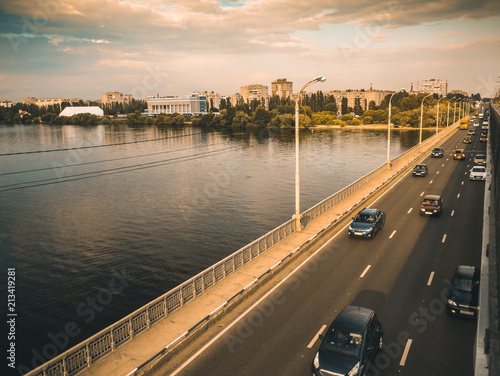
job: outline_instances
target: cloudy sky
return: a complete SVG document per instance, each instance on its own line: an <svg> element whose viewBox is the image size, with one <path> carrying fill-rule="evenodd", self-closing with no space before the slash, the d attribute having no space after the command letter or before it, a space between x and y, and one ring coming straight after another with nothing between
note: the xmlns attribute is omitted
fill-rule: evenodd
<svg viewBox="0 0 500 376"><path fill-rule="evenodd" d="M186 95L193 91L207 90L229 95L240 91L240 87L254 83L270 86L276 78L286 78L294 83L294 92L317 75L327 76L327 81L308 89L321 91L370 88L396 90L421 80L433 78L448 79L448 90L458 89L491 97L498 90L500 71L500 0L443 0L437 1L387 0L92 0L0 0L0 98L16 102L27 96L42 98L61 97L99 99L105 91L119 91L142 99L149 95Z"/></svg>

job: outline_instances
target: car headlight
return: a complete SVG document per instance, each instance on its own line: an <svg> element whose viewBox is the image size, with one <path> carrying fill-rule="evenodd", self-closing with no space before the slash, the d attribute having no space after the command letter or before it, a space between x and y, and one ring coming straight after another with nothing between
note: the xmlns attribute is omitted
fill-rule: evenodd
<svg viewBox="0 0 500 376"><path fill-rule="evenodd" d="M354 376L358 375L359 368L360 366L360 362L359 362L349 371L348 376Z"/></svg>
<svg viewBox="0 0 500 376"><path fill-rule="evenodd" d="M314 368L317 369L319 368L319 352L317 352L314 359L313 364Z"/></svg>
<svg viewBox="0 0 500 376"><path fill-rule="evenodd" d="M448 299L447 303L452 306L457 306L457 305L453 300L449 299Z"/></svg>
<svg viewBox="0 0 500 376"><path fill-rule="evenodd" d="M433 212L436 213L437 211L437 209L434 209Z"/></svg>

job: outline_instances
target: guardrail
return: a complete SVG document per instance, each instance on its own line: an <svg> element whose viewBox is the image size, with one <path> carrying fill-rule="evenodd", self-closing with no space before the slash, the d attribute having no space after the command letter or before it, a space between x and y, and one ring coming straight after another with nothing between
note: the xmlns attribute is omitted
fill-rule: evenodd
<svg viewBox="0 0 500 376"><path fill-rule="evenodd" d="M146 330L160 320L166 317L216 284L229 275L296 231L295 220L291 219L249 244L171 290L110 326L37 368L29 372L26 376L73 376L107 354L112 352L138 334ZM380 167L366 175L307 210L302 215L302 224L306 224L326 211L387 170L386 164ZM433 146L449 133L453 125L447 129L431 137L392 160L393 164L413 153L419 154Z"/></svg>

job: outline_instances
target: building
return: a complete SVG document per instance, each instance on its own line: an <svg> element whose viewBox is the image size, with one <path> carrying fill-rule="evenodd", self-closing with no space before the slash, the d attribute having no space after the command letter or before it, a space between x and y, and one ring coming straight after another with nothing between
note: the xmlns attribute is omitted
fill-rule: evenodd
<svg viewBox="0 0 500 376"><path fill-rule="evenodd" d="M447 80L435 79L431 79L429 80L417 81L417 90L419 93L436 94L440 96L447 96Z"/></svg>
<svg viewBox="0 0 500 376"><path fill-rule="evenodd" d="M0 107L5 107L9 108L12 107L12 101L7 100L4 100L0 101Z"/></svg>
<svg viewBox="0 0 500 376"><path fill-rule="evenodd" d="M103 104L116 103L126 103L124 104L131 102L133 98L133 96L129 94L124 94L120 92L108 92L102 94L102 102Z"/></svg>
<svg viewBox="0 0 500 376"><path fill-rule="evenodd" d="M348 107L354 108L357 99L359 99L359 103L363 110L368 110L370 102L374 101L377 106L384 100L386 96L393 93L393 91L381 90L375 90L370 86L370 90L355 90L335 91L325 92L324 95L326 96L330 95L335 97L337 105L337 107L340 111L342 104L342 98L346 98Z"/></svg>
<svg viewBox="0 0 500 376"><path fill-rule="evenodd" d="M281 98L291 98L293 95L293 83L287 81L285 77L284 79L278 79L272 82L271 87L271 96L278 96Z"/></svg>
<svg viewBox="0 0 500 376"><path fill-rule="evenodd" d="M36 104L36 103L38 99L35 97L27 97L23 99L22 100L22 104Z"/></svg>
<svg viewBox="0 0 500 376"><path fill-rule="evenodd" d="M149 116L155 116L162 113L171 114L177 113L183 115L199 116L207 113L207 100L205 96L197 93L191 93L190 95L178 97L176 96L158 97L148 97L147 102Z"/></svg>
<svg viewBox="0 0 500 376"><path fill-rule="evenodd" d="M46 107L56 105L60 105L64 102L71 103L78 102L81 100L77 98L70 99L66 98L49 98L47 99L37 99L36 104L37 106L42 107Z"/></svg>
<svg viewBox="0 0 500 376"><path fill-rule="evenodd" d="M466 97L468 97L468 96L467 92L465 92L461 90L453 90L448 93L452 96L454 95L458 95Z"/></svg>
<svg viewBox="0 0 500 376"><path fill-rule="evenodd" d="M242 97L244 102L248 104L255 100L260 101L265 108L268 109L269 100L268 93L268 87L263 85L255 84L250 85L241 87L240 93Z"/></svg>
<svg viewBox="0 0 500 376"><path fill-rule="evenodd" d="M199 96L203 96L206 98L207 104L207 111L210 111L212 107L218 109L220 109L221 95L213 91L207 92L209 91L205 91L201 92L192 92L198 94Z"/></svg>
<svg viewBox="0 0 500 376"><path fill-rule="evenodd" d="M78 106L76 107L68 106L58 115L61 116L72 116L74 115L87 113L98 116L102 117L104 114L103 110L99 107L95 106Z"/></svg>

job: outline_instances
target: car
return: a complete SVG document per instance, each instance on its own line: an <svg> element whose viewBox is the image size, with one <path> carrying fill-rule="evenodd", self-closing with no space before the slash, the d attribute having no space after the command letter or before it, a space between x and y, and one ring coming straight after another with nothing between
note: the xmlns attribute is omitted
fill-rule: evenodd
<svg viewBox="0 0 500 376"><path fill-rule="evenodd" d="M479 307L479 295L480 273L479 268L472 266L461 265L457 267L452 276L447 295L447 312L451 315L474 318L477 318Z"/></svg>
<svg viewBox="0 0 500 376"><path fill-rule="evenodd" d="M443 204L443 199L438 195L426 195L423 199L420 206L420 216L426 215L433 216L440 216L442 210Z"/></svg>
<svg viewBox="0 0 500 376"><path fill-rule="evenodd" d="M475 133L475 131L471 129L472 130L468 130L467 134L470 135L474 135Z"/></svg>
<svg viewBox="0 0 500 376"><path fill-rule="evenodd" d="M355 376L368 374L370 366L374 361L375 357L383 345L383 331L381 323L378 317L374 311L367 308L355 306L348 306L337 316L328 328L324 336L320 335L321 343L312 363L312 374L316 376L335 375Z"/></svg>
<svg viewBox="0 0 500 376"><path fill-rule="evenodd" d="M477 154L474 158L474 165L481 166L486 166L486 155L482 154Z"/></svg>
<svg viewBox="0 0 500 376"><path fill-rule="evenodd" d="M386 218L385 213L378 209L374 208L363 208L356 216L352 218L353 220L349 226L348 233L349 237L353 237L374 238L378 231L382 230L384 226Z"/></svg>
<svg viewBox="0 0 500 376"><path fill-rule="evenodd" d="M431 157L438 158L442 158L444 156L444 152L443 148L439 147L437 147L433 149L431 153Z"/></svg>
<svg viewBox="0 0 500 376"><path fill-rule="evenodd" d="M487 132L483 132L485 131L481 132L480 139L479 138L480 142L487 142L488 136Z"/></svg>
<svg viewBox="0 0 500 376"><path fill-rule="evenodd" d="M466 136L465 138L464 136L463 142L464 144L468 144L472 142L472 140L470 136Z"/></svg>
<svg viewBox="0 0 500 376"><path fill-rule="evenodd" d="M416 165L413 170L413 176L426 176L428 173L428 168L426 164L422 164L422 163Z"/></svg>
<svg viewBox="0 0 500 376"><path fill-rule="evenodd" d="M458 160L465 160L466 157L464 149L456 149L453 156L453 159Z"/></svg>
<svg viewBox="0 0 500 376"><path fill-rule="evenodd" d="M486 173L486 168L483 166L474 166L470 171L470 180L482 180L480 181L486 180L487 172Z"/></svg>

